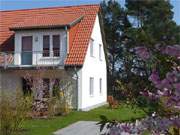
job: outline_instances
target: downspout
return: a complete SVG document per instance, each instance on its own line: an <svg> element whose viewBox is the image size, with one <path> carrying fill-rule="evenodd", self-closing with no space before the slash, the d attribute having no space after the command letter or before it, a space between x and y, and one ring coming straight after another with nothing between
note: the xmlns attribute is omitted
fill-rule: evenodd
<svg viewBox="0 0 180 135"><path fill-rule="evenodd" d="M79 77L76 66L75 65L74 70L76 77L75 75L76 83L76 107L79 112L79 92L78 85Z"/></svg>

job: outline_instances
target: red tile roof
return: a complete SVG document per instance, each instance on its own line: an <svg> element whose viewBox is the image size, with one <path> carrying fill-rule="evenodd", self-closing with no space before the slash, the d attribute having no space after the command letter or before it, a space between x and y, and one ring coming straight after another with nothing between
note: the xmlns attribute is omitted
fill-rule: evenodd
<svg viewBox="0 0 180 135"><path fill-rule="evenodd" d="M21 22L14 25L9 28L13 30L22 29L20 30L24 29L41 28L49 28L54 27L52 28L66 26L71 26L71 23L73 26L73 23L79 20L80 21L83 16L78 14L60 13L62 14L50 15L43 15L31 16L27 18L26 18Z"/></svg>
<svg viewBox="0 0 180 135"><path fill-rule="evenodd" d="M69 29L69 53L65 61L65 65L83 65L88 46L93 27L96 17L96 16L99 11L99 5L81 5L79 6L74 6L60 7L48 8L28 9L24 10L6 11L0 11L0 50L12 50L13 46L15 46L11 44L15 42L13 40L14 34L15 33L8 28L17 29L29 28L42 27L47 27L71 24L72 23L76 20L83 16L83 17L79 23Z"/></svg>

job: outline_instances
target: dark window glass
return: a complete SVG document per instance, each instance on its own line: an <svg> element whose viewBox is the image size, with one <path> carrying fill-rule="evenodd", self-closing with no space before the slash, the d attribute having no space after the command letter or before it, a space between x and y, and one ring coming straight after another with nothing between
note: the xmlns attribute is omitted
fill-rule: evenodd
<svg viewBox="0 0 180 135"><path fill-rule="evenodd" d="M32 51L32 36L25 36L23 37L22 38L22 51Z"/></svg>
<svg viewBox="0 0 180 135"><path fill-rule="evenodd" d="M32 38L33 40L32 36L23 36L22 39L22 47L21 60L21 64L24 65L32 65Z"/></svg>
<svg viewBox="0 0 180 135"><path fill-rule="evenodd" d="M22 88L24 96L29 95L33 94L32 93L32 80L29 80L22 78Z"/></svg>
<svg viewBox="0 0 180 135"><path fill-rule="evenodd" d="M50 95L49 91L50 87L50 79L46 78L44 79L43 80L43 86L44 90L43 91L43 96L44 98L48 98Z"/></svg>
<svg viewBox="0 0 180 135"><path fill-rule="evenodd" d="M50 55L50 36L48 35L44 35L43 38L43 56L45 57L49 57Z"/></svg>
<svg viewBox="0 0 180 135"><path fill-rule="evenodd" d="M60 56L60 35L53 35L53 52L54 56L57 56L55 57Z"/></svg>

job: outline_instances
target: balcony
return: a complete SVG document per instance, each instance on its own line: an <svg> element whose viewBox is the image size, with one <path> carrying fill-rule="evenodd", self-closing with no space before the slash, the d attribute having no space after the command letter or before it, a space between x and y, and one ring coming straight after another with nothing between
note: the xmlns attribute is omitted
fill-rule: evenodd
<svg viewBox="0 0 180 135"><path fill-rule="evenodd" d="M56 67L63 66L64 64L64 58L66 58L62 55L65 53L63 53L58 50L59 51L51 51L53 52L45 51L32 51L14 52L0 52L0 68L13 68L18 67L22 68L33 67Z"/></svg>

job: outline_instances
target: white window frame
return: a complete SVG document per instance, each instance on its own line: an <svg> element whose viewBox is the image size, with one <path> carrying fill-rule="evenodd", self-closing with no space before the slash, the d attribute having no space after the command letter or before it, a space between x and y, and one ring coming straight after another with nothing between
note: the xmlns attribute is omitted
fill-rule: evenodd
<svg viewBox="0 0 180 135"><path fill-rule="evenodd" d="M99 81L99 93L102 94L102 78L100 78Z"/></svg>
<svg viewBox="0 0 180 135"><path fill-rule="evenodd" d="M45 57L43 56L41 57L46 59L47 58L59 58L61 54L61 42L62 38L61 40L61 34L59 33L53 33L49 34L42 34L42 47L44 43L43 42L43 37L45 36L49 36L49 41L50 39L49 43L50 41L49 50L49 56ZM59 56L53 56L53 35L59 35L60 40L60 44L59 42L60 46L59 47L60 51L59 54L60 52Z"/></svg>
<svg viewBox="0 0 180 135"><path fill-rule="evenodd" d="M91 37L90 42L90 56L93 57L94 57L94 41Z"/></svg>
<svg viewBox="0 0 180 135"><path fill-rule="evenodd" d="M99 60L102 60L102 44L99 44Z"/></svg>
<svg viewBox="0 0 180 135"><path fill-rule="evenodd" d="M48 35L45 34L43 35L42 36L42 41L43 51L42 51L44 54L44 36L48 36L49 38L49 53L48 51L49 55L47 56L45 56L41 55L45 58L50 57L51 53L51 35L47 34Z"/></svg>
<svg viewBox="0 0 180 135"><path fill-rule="evenodd" d="M89 95L92 96L94 95L94 77L90 77L89 80Z"/></svg>

